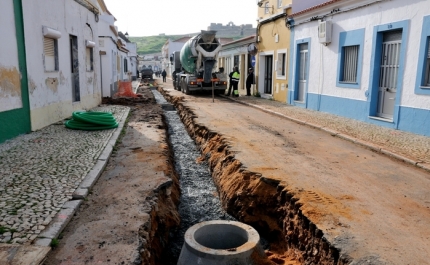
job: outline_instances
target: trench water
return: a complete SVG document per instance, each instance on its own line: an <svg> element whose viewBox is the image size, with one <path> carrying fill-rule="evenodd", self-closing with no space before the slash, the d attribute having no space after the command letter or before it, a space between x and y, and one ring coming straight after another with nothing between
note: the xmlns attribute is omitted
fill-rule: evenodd
<svg viewBox="0 0 430 265"><path fill-rule="evenodd" d="M168 245L165 247L164 260L162 260L162 265L176 265L184 242L184 235L188 228L200 222L212 220L235 220L235 218L226 213L221 206L216 187L212 179L208 164L205 159L200 159L201 154L193 140L189 135L176 111L164 98L157 90L151 89L158 104L162 105L168 129L168 133L174 159L175 169L179 176L179 181L181 193L178 210L181 220L180 226L176 230L171 232Z"/></svg>

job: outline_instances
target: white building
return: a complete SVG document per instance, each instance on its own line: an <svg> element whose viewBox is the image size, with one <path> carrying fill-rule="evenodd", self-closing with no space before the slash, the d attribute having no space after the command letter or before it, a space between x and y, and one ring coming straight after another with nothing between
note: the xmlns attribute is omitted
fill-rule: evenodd
<svg viewBox="0 0 430 265"><path fill-rule="evenodd" d="M182 37L182 38L175 40L168 39L162 48L162 55L161 70L166 70L167 76L171 77L171 75L174 70L171 66L170 57L174 52L179 51L181 50L184 45L191 37Z"/></svg>
<svg viewBox="0 0 430 265"><path fill-rule="evenodd" d="M102 91L102 97L110 97L117 92L118 87L117 64L118 49L117 45L118 37L118 32L116 26L114 25L115 19L113 15L109 12L104 3L100 3L101 5L101 14L99 15L98 30L99 28L98 44L100 52L100 58L101 64L100 75Z"/></svg>
<svg viewBox="0 0 430 265"><path fill-rule="evenodd" d="M96 60L99 50L97 46L99 11L95 1L51 0L22 1L23 7L26 58L27 64L31 125L31 130L36 130L70 116L73 111L93 108L101 102L101 92L99 74L100 62Z"/></svg>
<svg viewBox="0 0 430 265"><path fill-rule="evenodd" d="M218 56L218 68L224 68L224 72L228 75L232 71L234 66L238 66L240 74L240 81L238 85L240 95L241 94L246 94L245 83L247 76L249 68L254 68L255 64L253 66L252 57L248 51L248 46L255 43L255 34L250 36L233 41L223 44ZM255 93L252 90L251 93Z"/></svg>
<svg viewBox="0 0 430 265"><path fill-rule="evenodd" d="M430 1L412 0L405 1L401 0L384 1L368 0L346 0L336 1L312 0L310 1L293 1L293 13L285 19L292 31L289 76L289 103L301 107L335 114L387 127L430 136Z"/></svg>

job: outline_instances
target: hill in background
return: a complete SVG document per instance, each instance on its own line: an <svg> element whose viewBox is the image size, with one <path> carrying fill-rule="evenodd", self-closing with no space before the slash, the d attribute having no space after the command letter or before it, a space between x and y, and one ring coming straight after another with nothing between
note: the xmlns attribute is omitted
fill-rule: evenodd
<svg viewBox="0 0 430 265"><path fill-rule="evenodd" d="M159 35L155 36L137 37L129 37L128 39L132 42L137 43L137 53L140 55L146 55L150 54L161 53L162 46L164 45L169 38L172 40L176 40L182 38L180 37L189 36L194 36L198 34L199 33L194 33L196 34L174 35ZM245 37L243 36L231 36L235 40Z"/></svg>
<svg viewBox="0 0 430 265"><path fill-rule="evenodd" d="M188 35L157 35L157 36L135 37L129 37L129 41L137 43L137 51L139 55L152 54L157 53L161 53L162 46L164 45L169 38L173 40L175 40Z"/></svg>

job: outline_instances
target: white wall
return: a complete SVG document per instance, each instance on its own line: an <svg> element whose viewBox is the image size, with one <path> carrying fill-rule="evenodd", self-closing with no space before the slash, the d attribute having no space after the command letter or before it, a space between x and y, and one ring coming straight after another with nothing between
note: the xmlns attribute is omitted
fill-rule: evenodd
<svg viewBox="0 0 430 265"><path fill-rule="evenodd" d="M99 71L99 50L97 46L93 49L94 61L93 71L87 72L85 65L86 59L86 51L85 40L90 40L97 43L98 29L94 14L74 1L70 0L35 0L23 2L24 27L26 40L27 68L29 80L30 102L32 130L38 129L70 116L74 110L89 109L98 105L101 100L100 82L98 77ZM59 70L54 72L45 72L43 60L43 38L42 29L43 25L61 32L62 37L58 39ZM70 44L69 35L77 36L79 56L80 102L72 102L72 90Z"/></svg>
<svg viewBox="0 0 430 265"><path fill-rule="evenodd" d="M21 96L21 84L19 67L16 35L15 26L13 0L2 0L0 3L0 34L2 40L0 56L0 112L20 108L23 106Z"/></svg>
<svg viewBox="0 0 430 265"><path fill-rule="evenodd" d="M310 55L309 83L308 90L309 93L318 93L322 90L322 94L365 101L367 100L365 93L369 85L371 59L373 40L374 26L389 23L406 20L410 20L409 35L406 42L401 45L406 45L407 49L405 59L405 71L403 74L403 80L401 100L401 105L410 107L428 109L429 107L429 97L424 95L417 95L413 92L415 86L419 47L421 36L422 22L423 16L430 15L430 1L413 0L403 1L397 0L395 1L386 1L363 8L329 17L326 18L333 22L332 42L327 47L320 44L318 40L318 22L314 21L300 25L295 26L294 31L294 36L295 40L307 38L311 38ZM361 81L361 87L358 89L341 89L336 87L337 69L339 42L339 32L348 31L365 28L364 46ZM294 60L296 62L295 53Z"/></svg>

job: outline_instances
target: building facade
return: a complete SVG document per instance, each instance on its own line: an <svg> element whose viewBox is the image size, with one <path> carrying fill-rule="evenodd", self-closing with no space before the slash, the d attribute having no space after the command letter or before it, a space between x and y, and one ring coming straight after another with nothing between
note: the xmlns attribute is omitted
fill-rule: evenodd
<svg viewBox="0 0 430 265"><path fill-rule="evenodd" d="M109 12L103 1L99 1L101 13L99 16L99 20L98 25L99 31L98 42L100 59L100 82L102 90L102 97L110 97L116 93L118 89L117 63L118 49L117 45L118 37L118 32L117 28L114 24L115 20L114 16Z"/></svg>
<svg viewBox="0 0 430 265"><path fill-rule="evenodd" d="M343 116L387 127L415 133L430 136L430 2L417 0L403 1L399 0L387 1L364 0L350 1L335 1L309 1L307 6L301 1L293 2L293 13L285 20L290 26L293 36L290 43L291 58L289 72L290 77L288 102L293 105Z"/></svg>
<svg viewBox="0 0 430 265"><path fill-rule="evenodd" d="M223 68L225 73L228 74L233 71L233 67L236 66L238 67L240 74L240 80L238 85L239 95L246 95L246 89L245 84L249 68L254 68L252 61L252 56L248 52L248 46L255 43L255 34L235 41L231 41L225 44L223 44L218 56L218 69ZM254 90L256 86L252 86L251 89ZM251 91L252 95L256 91Z"/></svg>
<svg viewBox="0 0 430 265"><path fill-rule="evenodd" d="M258 93L265 98L270 98L282 102L287 102L288 81L288 65L290 38L290 32L285 23L286 16L291 13L291 0L269 0L259 2L258 14L259 18L257 28L257 46L258 52L256 56L257 62L257 67L256 72Z"/></svg>
<svg viewBox="0 0 430 265"><path fill-rule="evenodd" d="M176 40L174 40L168 39L166 42L163 46L161 51L162 55L161 69L159 70L166 70L167 76L171 78L171 75L174 70L172 66L170 61L170 57L174 51L180 51L185 44L191 37L183 37Z"/></svg>
<svg viewBox="0 0 430 265"><path fill-rule="evenodd" d="M101 100L101 94L99 74L100 63L95 59L99 50L96 44L98 37L98 29L97 24L99 11L96 7L96 2L87 1L83 4L70 0L55 0L44 1L23 1L24 31L25 35L25 48L27 63L31 124L31 129L36 130L68 117L76 110L89 109L98 105Z"/></svg>

